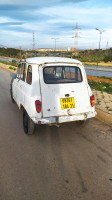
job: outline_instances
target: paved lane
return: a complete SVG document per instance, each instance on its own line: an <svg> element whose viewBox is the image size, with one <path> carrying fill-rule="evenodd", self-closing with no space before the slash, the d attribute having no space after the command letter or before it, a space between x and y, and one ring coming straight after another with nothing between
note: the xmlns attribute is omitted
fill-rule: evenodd
<svg viewBox="0 0 112 200"><path fill-rule="evenodd" d="M66 123L59 128L55 127L41 126L37 127L34 135L28 136L24 134L22 126L22 113L15 104L11 103L9 90L10 78L10 74L2 69L0 69L0 200L112 200L112 128L95 119L91 120L88 126L84 127L80 127L74 123Z"/></svg>

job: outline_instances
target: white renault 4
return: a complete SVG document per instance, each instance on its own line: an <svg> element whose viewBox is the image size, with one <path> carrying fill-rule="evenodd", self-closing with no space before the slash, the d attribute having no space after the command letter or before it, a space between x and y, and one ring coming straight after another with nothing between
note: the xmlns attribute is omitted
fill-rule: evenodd
<svg viewBox="0 0 112 200"><path fill-rule="evenodd" d="M57 57L34 57L32 58L27 58L26 60L22 60L18 66L17 73L16 77L13 78L11 82L11 95L12 101L17 103L18 107L23 110L23 126L25 134L32 134L34 131L35 124L42 124L57 125L66 122L77 121L84 122L90 118L95 117L96 113L94 103L95 100L89 85L88 84L84 67L80 61L74 59Z"/></svg>

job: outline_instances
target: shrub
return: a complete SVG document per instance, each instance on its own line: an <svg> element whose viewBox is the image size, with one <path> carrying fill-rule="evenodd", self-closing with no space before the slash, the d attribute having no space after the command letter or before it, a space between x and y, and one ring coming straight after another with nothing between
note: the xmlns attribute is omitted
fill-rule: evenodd
<svg viewBox="0 0 112 200"><path fill-rule="evenodd" d="M112 61L112 55L107 55L109 56L105 56L103 60L105 62L107 62Z"/></svg>
<svg viewBox="0 0 112 200"><path fill-rule="evenodd" d="M112 94L112 84L103 82L101 82L89 81L89 84L92 89L98 90L104 92L106 92Z"/></svg>
<svg viewBox="0 0 112 200"><path fill-rule="evenodd" d="M14 68L10 66L9 69L13 69Z"/></svg>

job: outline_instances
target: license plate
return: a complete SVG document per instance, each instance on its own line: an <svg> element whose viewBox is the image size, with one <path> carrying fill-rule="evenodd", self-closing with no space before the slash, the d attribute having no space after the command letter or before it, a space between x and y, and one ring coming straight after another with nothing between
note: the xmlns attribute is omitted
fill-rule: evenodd
<svg viewBox="0 0 112 200"><path fill-rule="evenodd" d="M61 103L61 109L66 109L75 108L74 97L71 97L67 98L62 98L60 99Z"/></svg>

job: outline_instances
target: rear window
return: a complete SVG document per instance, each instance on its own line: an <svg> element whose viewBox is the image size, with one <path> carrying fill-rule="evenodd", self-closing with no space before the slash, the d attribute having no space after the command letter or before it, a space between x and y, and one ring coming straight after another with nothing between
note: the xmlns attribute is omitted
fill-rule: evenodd
<svg viewBox="0 0 112 200"><path fill-rule="evenodd" d="M45 67L43 72L44 76L44 79L45 83L50 84L66 83L78 83L82 82L82 77L80 68L76 67L66 66L52 66L48 67Z"/></svg>

